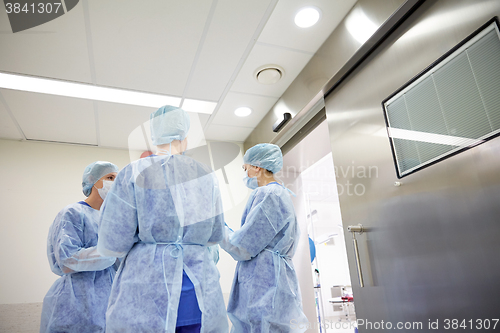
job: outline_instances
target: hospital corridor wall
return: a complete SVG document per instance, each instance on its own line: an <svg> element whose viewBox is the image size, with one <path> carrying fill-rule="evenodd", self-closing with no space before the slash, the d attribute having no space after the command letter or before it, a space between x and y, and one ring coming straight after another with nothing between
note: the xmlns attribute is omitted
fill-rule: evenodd
<svg viewBox="0 0 500 333"><path fill-rule="evenodd" d="M130 162L128 151L36 142L24 142L9 140L0 140L0 150L2 157L0 161L0 178L4 188L0 195L1 228L5 240L0 244L0 256L2 264L2 273L0 277L0 332L38 332L43 298L58 276L51 272L46 251L48 230L58 212L67 205L85 199L81 186L82 176L85 166L97 160L111 161L121 168Z"/></svg>
<svg viewBox="0 0 500 333"><path fill-rule="evenodd" d="M51 272L46 251L48 230L58 212L66 205L86 199L81 190L82 175L85 166L97 160L111 161L121 169L133 160L139 159L142 151L133 151L63 144L19 141L0 139L0 182L4 185L0 195L0 227L4 238L0 245L0 261L2 265L0 277L0 333L30 333L39 332L40 318L43 298L58 276ZM248 196L245 185L240 186L242 158L241 154L225 168L227 178L234 184L238 181L238 185L232 187L224 183L220 184L225 212L225 218L229 226L238 228L242 212ZM220 259L217 265L221 276L220 281L226 305L228 300L236 263L225 251L220 250ZM225 182L221 170L217 170L216 174L220 182ZM240 188L244 188L246 192L234 195Z"/></svg>
<svg viewBox="0 0 500 333"><path fill-rule="evenodd" d="M303 136L285 149L283 169L277 176L296 194L292 198L301 233L297 251L293 260L301 288L303 308L308 320L308 326L306 332L339 333L353 333L355 328L355 315L353 303L340 305L331 302L334 291L350 291L351 279L349 271L346 248L350 243L346 244L344 238L344 231L338 198L339 194L336 179L336 174L343 171L336 171L333 161L329 139L328 123L320 119L320 123L303 132ZM314 256L309 252L312 247Z"/></svg>

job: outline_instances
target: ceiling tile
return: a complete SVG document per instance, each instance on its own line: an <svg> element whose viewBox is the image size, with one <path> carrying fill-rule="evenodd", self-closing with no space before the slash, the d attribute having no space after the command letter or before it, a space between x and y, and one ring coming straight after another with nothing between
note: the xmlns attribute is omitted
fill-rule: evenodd
<svg viewBox="0 0 500 333"><path fill-rule="evenodd" d="M82 6L78 5L71 11L45 24L17 33L12 33L7 15L4 10L0 10L0 70L15 73L27 74L90 83L91 79L85 28L82 10Z"/></svg>
<svg viewBox="0 0 500 333"><path fill-rule="evenodd" d="M83 0L68 13L50 22L23 32L12 34L5 11L0 11L0 71L42 76L91 83L134 90L144 91L199 100L218 102L220 107L215 115L191 114L191 129L188 142L193 146L206 139L242 142L294 80L356 0L310 0L306 3L322 9L322 18L316 26L309 29L298 29L292 21L297 9L307 2L300 0L264 0L242 1L227 0L151 1L138 3L132 0L111 1ZM148 116L155 109L14 91L4 89L7 105L27 137L33 139L84 143L125 149L136 145L142 149L145 145L143 129L149 133ZM275 64L284 68L285 78L273 85L261 85L254 79L255 71L263 65ZM0 105L0 136L17 137L21 135L4 106ZM234 115L234 109L243 104L255 110L249 117L239 118ZM253 37L263 23L264 29L247 57L248 47L254 43ZM269 10L276 5L268 21ZM94 119L95 115L94 106L98 112L98 119Z"/></svg>
<svg viewBox="0 0 500 333"><path fill-rule="evenodd" d="M241 93L229 92L214 118L212 122L214 124L230 126L253 127L257 126L258 124L278 99L274 97L260 96ZM234 114L235 109L244 105L253 109L252 114L246 117L239 117Z"/></svg>
<svg viewBox="0 0 500 333"><path fill-rule="evenodd" d="M272 1L268 0L236 1L232 0L219 0L211 23L197 64L185 97L218 101L227 85L247 47L250 42L269 5Z"/></svg>
<svg viewBox="0 0 500 333"><path fill-rule="evenodd" d="M139 3L132 0L113 1L89 0L90 21L94 54L97 84L118 87L178 96L182 95L203 31L206 19L210 9L211 1L152 1Z"/></svg>
<svg viewBox="0 0 500 333"><path fill-rule="evenodd" d="M204 127L208 121L211 115L207 114L198 114L198 115L200 122L201 126Z"/></svg>
<svg viewBox="0 0 500 333"><path fill-rule="evenodd" d="M149 115L157 109L153 108L141 107L136 106L102 102L97 102L98 115L100 146L118 148L128 149L129 137L133 130L149 120Z"/></svg>
<svg viewBox="0 0 500 333"><path fill-rule="evenodd" d="M190 149L201 146L206 145L206 140L205 133L203 128L208 120L208 115L189 112L190 120L190 129L187 137L188 143L188 149Z"/></svg>
<svg viewBox="0 0 500 333"><path fill-rule="evenodd" d="M251 127L246 127L228 126L211 124L208 129L205 133L206 140L217 141L224 141L243 142L250 134L254 129Z"/></svg>
<svg viewBox="0 0 500 333"><path fill-rule="evenodd" d="M280 0L277 5L265 28L259 37L258 41L261 42L314 53L324 42L340 22L358 0L310 0L306 1L300 0ZM308 28L301 28L295 25L294 20L295 16L300 9L309 6L313 6L319 8L321 12L321 17L317 24Z"/></svg>
<svg viewBox="0 0 500 333"><path fill-rule="evenodd" d="M28 139L75 143L88 144L97 144L93 102L88 100L11 90L1 89L0 91L22 130Z"/></svg>
<svg viewBox="0 0 500 333"><path fill-rule="evenodd" d="M312 58L312 54L300 52L296 52L280 48L264 45L255 45L247 60L241 70L231 89L234 92L242 92L275 97L279 98L293 81L307 63ZM282 79L275 84L269 85L261 84L255 79L256 70L265 65L271 64L278 65L284 69L284 75Z"/></svg>
<svg viewBox="0 0 500 333"><path fill-rule="evenodd" d="M15 139L23 139L22 135L19 131L15 123L9 114L7 108L3 102L3 98L0 91L0 138Z"/></svg>

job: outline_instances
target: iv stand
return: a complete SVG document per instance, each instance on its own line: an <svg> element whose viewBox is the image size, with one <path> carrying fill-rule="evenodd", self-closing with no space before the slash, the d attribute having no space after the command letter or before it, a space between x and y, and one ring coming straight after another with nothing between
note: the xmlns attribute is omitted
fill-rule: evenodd
<svg viewBox="0 0 500 333"><path fill-rule="evenodd" d="M317 301L318 319L319 323L320 333L322 333L323 322L324 316L324 311L323 307L321 287L320 276L319 269L318 258L317 255L314 261L316 270L314 270L318 272L317 279L317 284L314 285L315 292L318 296ZM309 211L309 216L311 227L312 240L315 241L315 237L313 221L312 217L313 213L311 212L309 194L305 193L307 207L307 211Z"/></svg>

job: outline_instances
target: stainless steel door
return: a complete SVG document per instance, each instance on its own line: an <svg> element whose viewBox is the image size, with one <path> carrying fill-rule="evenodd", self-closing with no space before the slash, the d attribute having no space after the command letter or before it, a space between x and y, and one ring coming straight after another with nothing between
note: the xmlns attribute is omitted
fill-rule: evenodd
<svg viewBox="0 0 500 333"><path fill-rule="evenodd" d="M489 319L490 331L500 315L500 264L497 258L500 249L500 137L401 179L397 178L380 102L494 16L500 16L500 0L459 1L455 0L428 0L401 26L345 81L326 98L326 110L334 163L338 171L338 183L345 191L339 194L357 315L360 320L359 332L388 331L388 323L394 329L403 324L403 331L428 331L437 326L437 331L460 329L467 332L484 331L478 328L487 324ZM351 235L346 226L361 224L369 230L357 236L359 255L364 278L364 288L359 285ZM402 186L394 186L398 180ZM495 328L500 331L500 322Z"/></svg>

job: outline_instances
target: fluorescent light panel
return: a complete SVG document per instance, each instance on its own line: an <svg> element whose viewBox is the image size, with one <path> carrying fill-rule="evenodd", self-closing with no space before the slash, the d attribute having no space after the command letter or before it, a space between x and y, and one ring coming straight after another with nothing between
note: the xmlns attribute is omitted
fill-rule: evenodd
<svg viewBox="0 0 500 333"><path fill-rule="evenodd" d="M100 101L140 106L158 108L164 105L170 105L179 107L182 98L177 97L111 88L71 82L11 74L0 73L0 88L2 88L47 94ZM184 103L190 109L185 111L211 114L215 108L217 103L191 100L185 100Z"/></svg>

